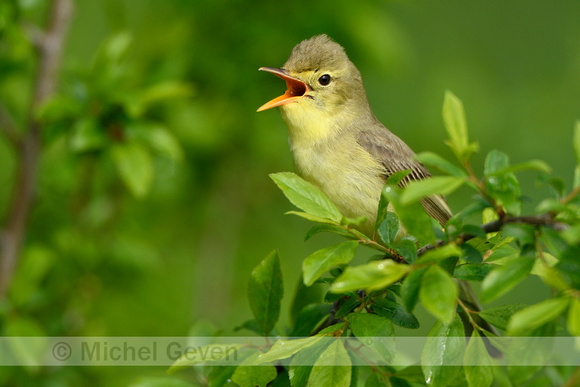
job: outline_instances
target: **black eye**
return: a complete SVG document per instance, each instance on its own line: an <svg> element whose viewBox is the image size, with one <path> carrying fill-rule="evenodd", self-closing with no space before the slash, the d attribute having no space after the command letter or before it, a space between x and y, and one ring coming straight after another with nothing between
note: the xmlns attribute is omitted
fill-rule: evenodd
<svg viewBox="0 0 580 387"><path fill-rule="evenodd" d="M319 84L323 86L325 86L329 84L331 80L331 76L328 74L323 74L318 80Z"/></svg>

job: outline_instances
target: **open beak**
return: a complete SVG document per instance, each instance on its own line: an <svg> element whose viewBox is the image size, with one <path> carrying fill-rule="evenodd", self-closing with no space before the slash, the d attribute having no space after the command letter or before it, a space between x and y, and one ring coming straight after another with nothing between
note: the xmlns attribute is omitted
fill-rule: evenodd
<svg viewBox="0 0 580 387"><path fill-rule="evenodd" d="M286 70L277 68L267 67L262 67L258 70L269 72L277 76L285 81L287 86L286 92L282 95L270 101L263 105L257 110L258 112L290 103L295 101L306 93L309 89L307 84L297 78L290 76Z"/></svg>

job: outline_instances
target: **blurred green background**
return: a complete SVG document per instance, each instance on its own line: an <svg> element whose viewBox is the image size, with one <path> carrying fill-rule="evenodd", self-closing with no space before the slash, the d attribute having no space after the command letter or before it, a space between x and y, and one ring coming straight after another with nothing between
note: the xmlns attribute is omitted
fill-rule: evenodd
<svg viewBox="0 0 580 387"><path fill-rule="evenodd" d="M261 66L282 66L295 43L324 32L339 42L362 73L371 105L379 119L417 152L432 151L452 160L452 153L446 146L441 114L444 91L450 89L464 102L471 138L481 145L472 165L480 172L485 154L494 148L506 152L514 163L537 157L546 161L570 185L575 163L571 143L573 125L580 117L580 3L576 1L382 1L354 2L345 0L274 2L260 1L124 0L77 0L58 83L63 103L52 110L44 131L38 190L26 235L21 260L8 298L2 301L0 317L4 334L25 333L54 336L182 336L192 333L212 333L214 326L229 334L251 316L246 297L247 280L253 267L272 249L278 249L282 260L286 293L284 310L288 310L303 258L330 241L321 235L304 244L303 236L311 225L299 218L283 215L292 208L268 177L268 173L293 170L285 127L277 111L254 112L260 105L283 92L285 86L279 79L256 70ZM93 122L127 122L126 112L117 113L117 99L167 81L182 92L147 109L138 119L162 125L181 144L151 157L154 175L148 194L135 198L121 182L107 147L76 148L70 134L74 117L98 117ZM3 34L0 39L0 101L23 131L37 61L23 38ZM139 382L144 375L163 375L165 369L123 368L46 368L0 369L0 382L54 385L91 384L124 385ZM4 11L2 27L14 20L44 26L50 2L38 0L2 0ZM16 150L0 135L0 220L7 215L16 164ZM522 191L529 196L528 214L547 191L531 173L522 175ZM459 210L470 201L470 192L460 191L447 199L452 209ZM534 301L536 282L530 281L518 293L520 302ZM125 55L115 59L110 41L127 43ZM71 114L61 113L74 104Z"/></svg>

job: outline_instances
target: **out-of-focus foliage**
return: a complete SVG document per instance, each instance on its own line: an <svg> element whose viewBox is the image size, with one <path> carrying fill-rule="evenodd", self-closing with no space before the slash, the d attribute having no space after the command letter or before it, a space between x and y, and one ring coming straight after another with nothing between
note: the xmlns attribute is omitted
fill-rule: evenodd
<svg viewBox="0 0 580 387"><path fill-rule="evenodd" d="M281 66L296 43L318 33L326 33L342 44L362 73L372 106L380 119L418 152L428 150L451 157L441 140L443 131L440 116L441 96L447 87L463 97L470 120L470 136L478 139L481 149L497 149L509 154L512 162L542 158L562 176L572 176L575 162L569 143L571 128L580 115L580 24L577 19L580 5L574 2L549 3L524 1L456 2L401 1L353 2L348 1L290 2L154 0L77 0L59 77L58 93L38 111L29 111L39 61L32 42L47 23L50 0L1 0L0 5L0 105L20 135L26 132L31 115L43 122L43 138L37 192L26 232L21 256L8 296L0 305L0 326L5 335L186 335L193 324L208 320L223 328L250 316L244 290L252 269L268 251L277 246L286 278L298 278L303 257L332 239L317 238L306 244L296 244L307 227L302 220L281 215L289 208L266 174L292 169L284 125L276 112L254 113L257 107L284 89L279 80L257 72L258 66ZM130 384L147 374L162 374L165 370L129 369L26 369L0 369L1 384ZM17 165L17 149L0 133L0 226L8 214ZM525 290L526 283L515 288L513 302L535 303L545 295ZM470 201L470 193L461 189L447 199L456 211ZM559 191L561 180L541 183L540 192ZM520 180L522 193L531 192L536 180ZM534 209L541 194L523 202L524 209ZM473 165L484 165L483 152L475 154ZM506 195L504 205L515 204L514 195ZM502 162L499 155L488 167Z"/></svg>

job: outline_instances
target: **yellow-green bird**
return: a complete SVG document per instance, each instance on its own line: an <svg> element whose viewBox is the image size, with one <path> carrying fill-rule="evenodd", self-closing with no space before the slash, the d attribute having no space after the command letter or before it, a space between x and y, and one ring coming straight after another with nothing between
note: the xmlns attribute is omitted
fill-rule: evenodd
<svg viewBox="0 0 580 387"><path fill-rule="evenodd" d="M321 189L338 207L344 216L353 217L366 216L367 222L360 230L371 236L378 207L380 195L386 179L393 173L407 169L411 171L401 184L405 186L409 181L429 178L430 172L414 158L414 152L400 139L386 128L374 115L369 104L360 72L350 60L341 46L324 34L303 41L295 46L288 60L282 68L263 67L259 69L275 74L286 82L287 88L285 93L260 107L258 111L279 107L288 127L290 147L298 174ZM440 196L431 196L421 200L426 212L443 226L452 214L444 198Z"/></svg>
<svg viewBox="0 0 580 387"><path fill-rule="evenodd" d="M260 107L258 111L279 107L288 127L290 145L296 169L301 176L321 189L338 207L345 216L351 217L366 216L367 222L360 230L372 237L381 192L387 178L394 173L405 170L411 171L401 183L405 187L410 181L429 178L430 174L426 167L416 160L414 152L400 139L379 122L370 108L360 72L350 60L341 46L325 35L320 35L304 41L295 46L288 60L282 68L263 67L259 69L272 73L286 81L287 89L285 93ZM422 204L427 213L443 226L452 214L444 198L438 194L422 199ZM461 299L473 310L480 310L479 304L467 282L458 280ZM496 331L488 323L474 316L480 325L492 333ZM473 328L467 317L462 315L468 336ZM498 351L490 347L493 354Z"/></svg>

